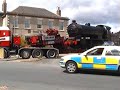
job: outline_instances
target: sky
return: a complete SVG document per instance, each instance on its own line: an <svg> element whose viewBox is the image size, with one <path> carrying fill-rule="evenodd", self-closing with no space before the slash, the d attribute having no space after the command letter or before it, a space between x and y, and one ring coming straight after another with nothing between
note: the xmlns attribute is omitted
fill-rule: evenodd
<svg viewBox="0 0 120 90"><path fill-rule="evenodd" d="M44 8L54 13L56 13L57 7L60 6L62 11L61 13L63 17L68 17L70 19L69 23L71 23L71 20L75 20L80 24L91 23L91 25L96 25L101 24L106 25L111 27L111 32L115 32L113 33L120 31L120 0L6 0L7 4L7 9L8 11L12 11L13 10L19 6L28 6L33 7ZM0 11L2 11L2 4L3 0L0 0Z"/></svg>

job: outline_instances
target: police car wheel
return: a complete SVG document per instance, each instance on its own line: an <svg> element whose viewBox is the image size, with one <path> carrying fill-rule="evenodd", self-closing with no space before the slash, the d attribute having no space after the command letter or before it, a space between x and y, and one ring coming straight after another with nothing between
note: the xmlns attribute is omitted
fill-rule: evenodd
<svg viewBox="0 0 120 90"><path fill-rule="evenodd" d="M66 69L68 73L76 73L78 70L77 64L73 61L68 61L66 64Z"/></svg>

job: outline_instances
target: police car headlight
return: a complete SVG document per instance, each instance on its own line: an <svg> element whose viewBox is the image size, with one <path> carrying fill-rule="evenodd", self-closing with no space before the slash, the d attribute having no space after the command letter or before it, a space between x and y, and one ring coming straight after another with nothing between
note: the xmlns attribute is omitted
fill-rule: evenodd
<svg viewBox="0 0 120 90"><path fill-rule="evenodd" d="M62 59L61 57L60 61L64 61L63 57Z"/></svg>

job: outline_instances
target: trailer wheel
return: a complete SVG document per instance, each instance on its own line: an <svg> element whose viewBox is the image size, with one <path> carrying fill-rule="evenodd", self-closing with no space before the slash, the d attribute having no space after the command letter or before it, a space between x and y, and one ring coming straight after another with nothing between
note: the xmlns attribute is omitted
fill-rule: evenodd
<svg viewBox="0 0 120 90"><path fill-rule="evenodd" d="M8 58L10 55L9 51L5 49L4 50L4 58Z"/></svg>
<svg viewBox="0 0 120 90"><path fill-rule="evenodd" d="M32 56L34 58L38 58L43 56L43 51L39 49L35 49L34 51L33 49Z"/></svg>
<svg viewBox="0 0 120 90"><path fill-rule="evenodd" d="M58 54L59 53L55 50L52 49L48 50L45 56L47 58L55 58Z"/></svg>
<svg viewBox="0 0 120 90"><path fill-rule="evenodd" d="M20 54L20 55L22 58L23 59L29 59L31 55L31 54L30 50L22 50Z"/></svg>

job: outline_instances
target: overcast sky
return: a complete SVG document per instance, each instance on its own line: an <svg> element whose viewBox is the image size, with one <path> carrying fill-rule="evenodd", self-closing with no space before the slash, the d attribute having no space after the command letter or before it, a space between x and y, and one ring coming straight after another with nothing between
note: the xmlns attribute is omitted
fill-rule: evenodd
<svg viewBox="0 0 120 90"><path fill-rule="evenodd" d="M57 6L60 6L62 11L62 15L63 17L67 17L71 19L71 20L75 19L79 24L84 24L88 22L92 24L92 25L103 24L108 25L113 28L111 30L112 32L116 32L120 30L120 0L5 0L7 1L8 11L12 11L13 10L19 6L28 6L35 7L44 8L54 13L56 13ZM1 10L0 11L3 9L1 7L3 0L0 0L0 6Z"/></svg>

